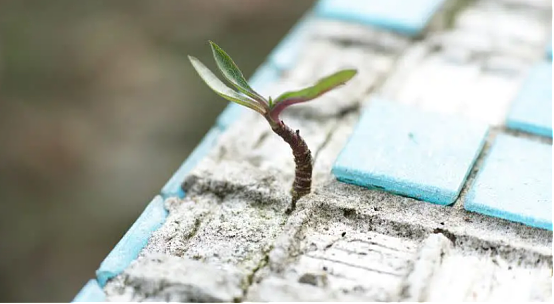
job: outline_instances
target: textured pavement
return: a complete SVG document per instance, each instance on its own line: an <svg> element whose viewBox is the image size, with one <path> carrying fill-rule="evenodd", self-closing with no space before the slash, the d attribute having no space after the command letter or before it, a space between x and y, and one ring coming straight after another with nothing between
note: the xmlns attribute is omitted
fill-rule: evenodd
<svg viewBox="0 0 554 304"><path fill-rule="evenodd" d="M275 96L283 91L309 85L316 78L341 68L355 67L360 71L351 83L312 102L300 105L283 112L283 119L305 138L315 158L313 192L299 201L297 209L290 216L283 213L291 200L288 192L295 170L290 149L256 113L230 107L220 118L192 161L188 160L162 192L168 214L162 226L153 232L146 246L122 273L113 277L104 288L107 301L381 301L552 300L552 246L551 159L552 136L531 128L513 130L505 123L524 82L537 64L552 66L545 49L550 40L551 10L549 1L496 1L446 1L427 17L424 30L409 26L409 35L380 21L361 22L364 17L333 16L324 6L335 2L323 1L291 33L261 67L253 87L265 95ZM544 116L532 116L540 126L544 126ZM509 137L517 149L500 143ZM533 161L516 155L534 153ZM502 187L513 184L517 195ZM508 161L498 161L507 153Z"/></svg>

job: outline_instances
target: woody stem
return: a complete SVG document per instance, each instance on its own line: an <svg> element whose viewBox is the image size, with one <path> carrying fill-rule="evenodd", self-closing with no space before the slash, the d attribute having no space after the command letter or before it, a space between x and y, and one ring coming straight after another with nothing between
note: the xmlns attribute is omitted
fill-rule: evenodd
<svg viewBox="0 0 554 304"><path fill-rule="evenodd" d="M286 211L290 212L295 209L297 201L302 197L310 193L311 189L311 184L313 164L311 153L306 143L300 135L298 130L294 131L281 121L276 123L271 124L273 131L282 138L286 142L288 143L292 150L296 167L295 172L295 177L291 191L292 199L292 203L290 209Z"/></svg>

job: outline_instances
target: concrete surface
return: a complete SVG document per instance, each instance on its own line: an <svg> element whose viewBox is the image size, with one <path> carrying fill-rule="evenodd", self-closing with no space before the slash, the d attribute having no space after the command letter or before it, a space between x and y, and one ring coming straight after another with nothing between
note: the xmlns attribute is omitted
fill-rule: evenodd
<svg viewBox="0 0 554 304"><path fill-rule="evenodd" d="M108 300L117 301L392 301L433 301L552 300L552 232L464 210L464 201L496 135L504 133L552 144L552 140L506 130L503 123L510 101L518 91L514 88L533 64L544 59L551 17L544 9L545 1L507 1L473 1L458 9L455 18L441 28L433 27L419 41L411 40L383 31L337 21L317 21L311 27L297 61L292 67L284 67L280 78L268 90L273 97L285 88L293 89L335 69L354 65L361 71L352 83L311 103L288 109L282 117L307 140L315 159L313 193L299 200L297 208L290 216L285 215L294 171L293 159L288 146L272 133L264 120L251 110L224 130L211 150L188 175L183 183L184 198L172 197L164 201L169 214L163 226L153 233L138 259L103 288ZM488 123L491 127L485 146L453 206L442 206L377 190L371 190L337 181L331 173L331 168L356 125L362 108L374 94L441 113L449 112ZM440 102L450 96L457 101L447 106ZM484 83L495 87L489 91L479 90ZM355 27L362 38L348 36ZM487 96L474 96L475 92L486 92ZM509 22L518 22L520 29Z"/></svg>

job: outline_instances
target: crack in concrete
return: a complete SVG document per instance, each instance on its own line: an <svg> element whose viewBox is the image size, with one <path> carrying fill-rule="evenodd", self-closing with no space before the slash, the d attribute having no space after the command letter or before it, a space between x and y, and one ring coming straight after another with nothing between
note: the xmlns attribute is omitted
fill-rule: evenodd
<svg viewBox="0 0 554 304"><path fill-rule="evenodd" d="M191 178L183 184L185 191L194 193L192 195L201 195L212 194L220 200L224 200L228 197L241 198L247 199L252 202L258 204L279 206L280 205L286 205L280 198L264 192L252 189L246 185L237 184L230 181L222 181L212 180L208 177L204 178L195 175L191 175ZM203 178L209 180L209 182L202 182Z"/></svg>
<svg viewBox="0 0 554 304"><path fill-rule="evenodd" d="M184 236L188 239L190 239L195 236L199 229L199 228L203 221L199 218L195 218L194 221L194 225L191 231L186 235Z"/></svg>
<svg viewBox="0 0 554 304"><path fill-rule="evenodd" d="M344 109L339 113L333 117L336 121L327 133L325 138L323 142L315 150L313 159L314 161L314 168L317 161L318 157L322 150L328 145L336 131L338 126L345 120L345 117L352 113L358 113L360 109L360 105L358 103L350 107Z"/></svg>
<svg viewBox="0 0 554 304"><path fill-rule="evenodd" d="M313 159L313 166L315 169L315 165L319 156L320 152L327 146L336 130L336 126L340 123L340 120L337 120L330 130L328 131L324 140L319 146L315 149Z"/></svg>
<svg viewBox="0 0 554 304"><path fill-rule="evenodd" d="M267 248L263 250L262 249L263 256L260 260L256 266L246 277L245 287L244 285L243 288L243 300L247 298L248 291L251 286L253 285L255 276L262 268L266 267L269 263L269 255L274 246L273 244Z"/></svg>
<svg viewBox="0 0 554 304"><path fill-rule="evenodd" d="M262 145L266 139L270 134L270 130L263 132L260 136L257 141L253 146L253 149L257 149L262 146Z"/></svg>

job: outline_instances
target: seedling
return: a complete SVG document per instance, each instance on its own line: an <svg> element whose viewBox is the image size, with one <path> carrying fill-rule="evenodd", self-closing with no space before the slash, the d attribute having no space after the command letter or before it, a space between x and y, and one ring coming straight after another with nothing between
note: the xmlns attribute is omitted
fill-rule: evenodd
<svg viewBox="0 0 554 304"><path fill-rule="evenodd" d="M238 67L227 53L217 45L210 41L212 50L217 66L224 76L238 91L232 90L221 81L203 64L197 58L189 56L191 63L205 83L214 91L222 97L228 100L249 108L261 114L268 122L273 131L289 144L292 150L296 166L295 177L291 191L292 199L291 207L286 212L291 212L295 207L297 201L303 196L310 193L311 187L313 164L311 153L306 143L300 135L299 130L294 131L286 125L279 117L280 113L289 106L312 100L345 83L356 75L357 71L353 69L342 70L320 79L312 86L296 91L285 92L273 100L271 97L265 98L251 88Z"/></svg>

